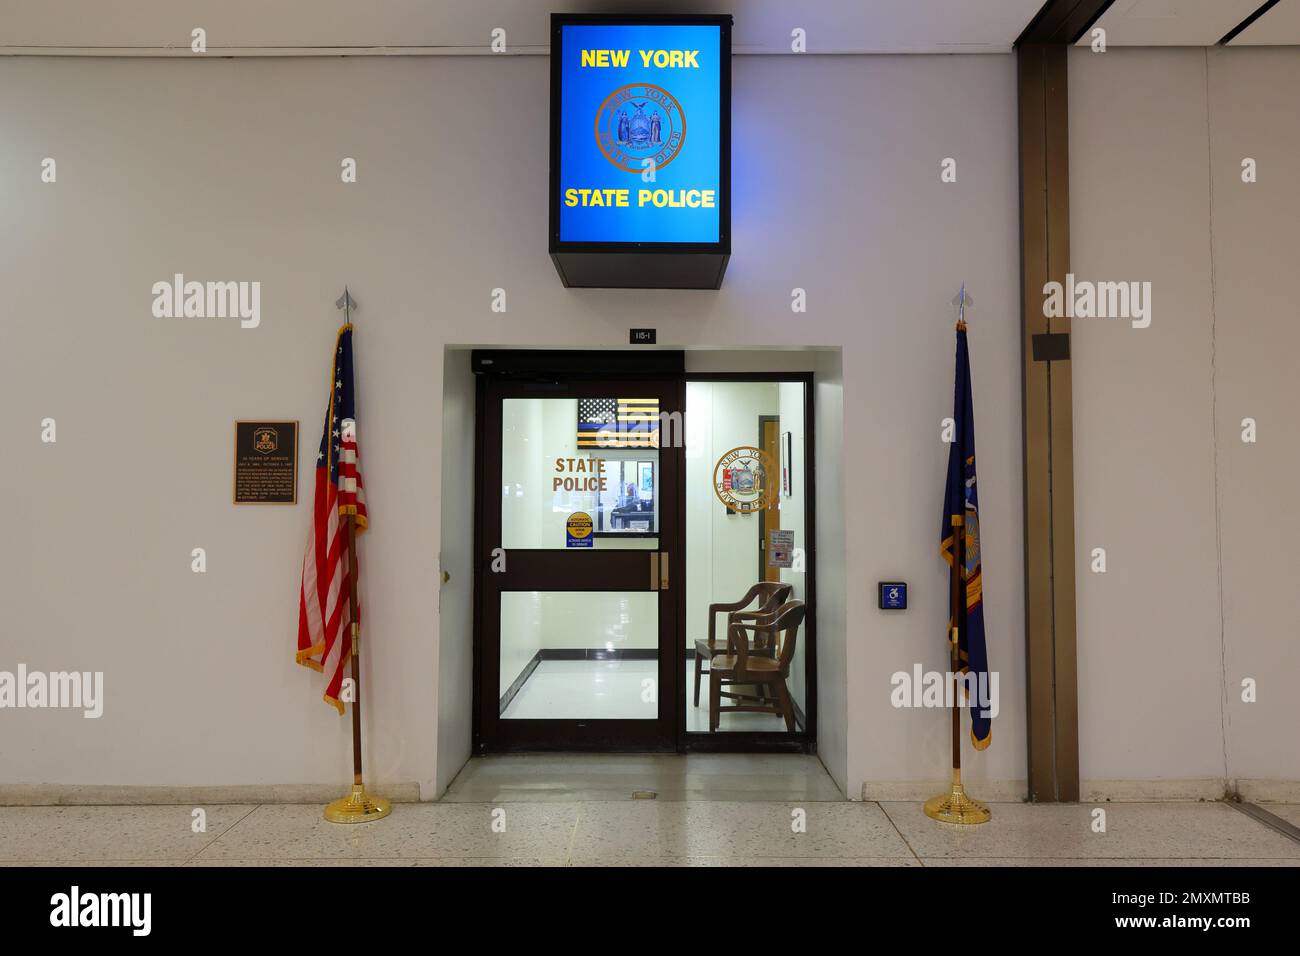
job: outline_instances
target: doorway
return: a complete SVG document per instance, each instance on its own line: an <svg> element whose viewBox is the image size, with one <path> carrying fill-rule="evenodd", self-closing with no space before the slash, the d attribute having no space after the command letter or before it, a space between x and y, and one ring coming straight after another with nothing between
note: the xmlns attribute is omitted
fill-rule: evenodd
<svg viewBox="0 0 1300 956"><path fill-rule="evenodd" d="M814 634L810 565L810 496L792 497L792 476L812 467L808 404L812 376L709 376L699 382L683 371L681 353L474 353L471 361L479 379L476 424L474 750L478 753L525 751L815 751ZM785 582L809 608L784 672L796 716L720 710L717 727L710 729L709 654L697 651L707 638L710 605L736 602L755 582ZM745 507L745 489L771 489L760 510ZM716 613L715 639L726 654L727 616ZM716 451L723 443L742 452L723 469ZM737 494L718 493L724 472ZM752 693L758 688L727 685L727 692Z"/></svg>
<svg viewBox="0 0 1300 956"><path fill-rule="evenodd" d="M813 485L812 375L802 373L700 373L686 376L686 533L687 583L683 638L688 667L683 733L685 749L740 752L793 750L816 752L816 623ZM714 668L709 645L710 623L717 648L724 654L728 613L712 609L737 602L757 585L781 585L787 590L782 599L803 602L808 614L793 638L789 661L780 674L790 697L794 729L779 714L723 709L716 729L711 729L710 694ZM722 690L743 695L767 694L774 688L743 684Z"/></svg>

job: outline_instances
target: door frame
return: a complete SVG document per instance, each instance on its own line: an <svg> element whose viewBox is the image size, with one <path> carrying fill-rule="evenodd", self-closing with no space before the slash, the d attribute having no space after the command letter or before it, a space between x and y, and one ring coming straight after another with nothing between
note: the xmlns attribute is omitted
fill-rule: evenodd
<svg viewBox="0 0 1300 956"><path fill-rule="evenodd" d="M574 751L575 746L569 743L512 745L485 739L482 717L484 680L484 576L491 570L483 564L486 509L496 503L496 496L484 493L499 482L499 475L490 474L485 438L488 407L488 380L503 375L535 382L584 379L598 381L671 380L677 389L676 405L686 414L686 382L799 382L804 391L804 445L802 478L805 490L806 614L802 637L805 642L805 728L796 734L748 731L711 734L685 730L688 695L686 633L686 454L672 456L682 500L671 532L675 548L662 546L667 528L661 519L661 549L672 553L672 574L679 586L670 588L675 624L671 665L673 675L671 724L675 743L653 749L682 753L816 753L817 706L815 429L813 372L769 372L685 373L683 352L578 352L566 350L494 350L481 353L492 358L484 363L477 350L471 358L476 380L474 469L472 752L476 754L514 752ZM647 752L646 744L626 744L594 739L583 743L580 752ZM616 724L640 724L644 721L606 721L607 729L616 730ZM488 372L484 366L495 362L498 371Z"/></svg>
<svg viewBox="0 0 1300 956"><path fill-rule="evenodd" d="M685 385L682 373L611 368L605 353L592 353L585 370L527 371L527 364L548 353L537 352L523 358L524 367L501 375L492 371L476 376L474 581L474 669L472 740L474 753L569 751L602 752L676 752L681 716L672 704L684 679L684 662L678 667L680 654L666 652L665 644L678 644L686 578L684 554L685 508L685 458L683 448L659 448L660 519L657 549L605 550L601 571L619 571L630 580L650 572L652 555L667 553L670 557L668 588L637 589L659 597L658 693L661 717L653 719L530 719L526 721L502 721L492 715L500 698L486 693L500 679L489 673L499 662L500 626L490 635L486 630L494 618L488 602L499 591L485 583L491 573L492 549L499 545L500 511L490 512L499 499L485 490L499 485L502 449L500 439L500 400L511 397L546 397L546 391L554 388L557 397L607 397L642 382L664 397L667 409L684 411ZM608 586L564 587L569 579L550 563L558 549L510 549L509 561L520 563L539 581L539 590L596 592L619 589ZM495 353L492 365L505 353ZM573 352L561 364L570 365ZM548 363L543 356L539 369Z"/></svg>

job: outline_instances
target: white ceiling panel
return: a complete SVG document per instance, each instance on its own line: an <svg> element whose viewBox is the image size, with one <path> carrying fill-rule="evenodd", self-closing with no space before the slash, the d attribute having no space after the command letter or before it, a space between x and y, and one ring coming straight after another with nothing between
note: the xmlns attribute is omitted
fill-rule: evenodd
<svg viewBox="0 0 1300 956"><path fill-rule="evenodd" d="M1106 29L1106 46L1212 46L1256 10L1265 0L1116 0L1094 26ZM1091 44L1091 36L1084 36L1079 42L1081 46Z"/></svg>
<svg viewBox="0 0 1300 956"><path fill-rule="evenodd" d="M1300 0L1282 0L1248 27L1231 42L1231 46L1246 45L1300 45Z"/></svg>
<svg viewBox="0 0 1300 956"><path fill-rule="evenodd" d="M0 0L0 52L143 55L188 55L192 29L204 28L210 54L429 52L485 53L493 28L504 28L510 52L537 53L549 49L548 24L551 10L570 12L732 13L736 21L732 42L737 53L789 53L792 29L804 29L809 53L918 52L1006 52L1042 5L1042 0L671 0L407 0L63 0Z"/></svg>

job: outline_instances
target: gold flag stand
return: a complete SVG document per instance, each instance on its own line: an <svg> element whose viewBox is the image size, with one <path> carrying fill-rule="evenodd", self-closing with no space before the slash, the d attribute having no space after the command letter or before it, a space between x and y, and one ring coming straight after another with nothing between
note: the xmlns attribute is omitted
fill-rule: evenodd
<svg viewBox="0 0 1300 956"><path fill-rule="evenodd" d="M385 798L370 795L366 791L363 783L355 783L349 796L339 798L326 806L323 817L329 822L343 824L364 822L381 819L391 813L391 803Z"/></svg>
<svg viewBox="0 0 1300 956"><path fill-rule="evenodd" d="M952 717L952 782L949 790L925 802L924 811L928 817L947 823L965 825L981 824L989 821L992 813L986 805L966 795L961 779L961 702L954 686ZM952 626L949 633L951 672L954 676L960 672L958 609L965 598L962 576L965 553L965 536L964 515L952 515L951 520L953 533L951 583Z"/></svg>
<svg viewBox="0 0 1300 956"><path fill-rule="evenodd" d="M363 783L360 708L359 636L357 584L358 578L356 543L356 513L345 516L348 548L351 624L351 675L353 679L352 724L354 779L350 793L328 804L323 813L325 821L341 824L361 823L384 818L392 812L391 802L385 798L368 794ZM345 287L345 293L336 304L338 308L345 310L346 322L351 325L350 310L356 304Z"/></svg>

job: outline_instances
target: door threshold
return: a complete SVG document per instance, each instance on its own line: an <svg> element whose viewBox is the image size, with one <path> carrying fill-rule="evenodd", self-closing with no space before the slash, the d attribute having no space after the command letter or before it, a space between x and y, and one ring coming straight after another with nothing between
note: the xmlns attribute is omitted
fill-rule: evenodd
<svg viewBox="0 0 1300 956"><path fill-rule="evenodd" d="M800 754L650 754L533 753L472 757L440 799L444 802L568 802L645 800L651 795L657 801L768 801L838 802L846 799L816 756Z"/></svg>
<svg viewBox="0 0 1300 956"><path fill-rule="evenodd" d="M686 735L678 751L683 753L722 754L791 754L816 755L816 742L777 734L692 734ZM732 736L745 738L733 740Z"/></svg>

